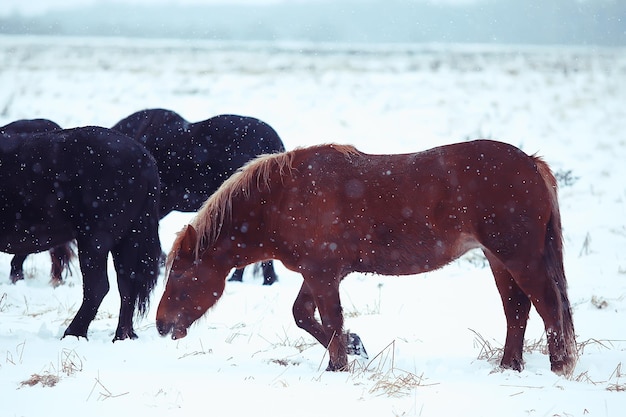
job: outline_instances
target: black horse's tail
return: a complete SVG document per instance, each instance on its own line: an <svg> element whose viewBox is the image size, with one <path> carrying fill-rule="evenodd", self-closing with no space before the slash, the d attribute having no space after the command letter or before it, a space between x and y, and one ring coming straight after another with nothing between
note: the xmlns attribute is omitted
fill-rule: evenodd
<svg viewBox="0 0 626 417"><path fill-rule="evenodd" d="M147 210L143 212L138 220L134 233L131 233L130 243L137 248L137 266L138 272L132 279L132 292L135 298L135 306L139 316L145 316L149 306L149 301L151 293L155 286L159 275L160 265L160 260L162 252L158 232L159 223L158 206L157 202L159 193L156 189L155 194L148 205L151 210Z"/></svg>
<svg viewBox="0 0 626 417"><path fill-rule="evenodd" d="M113 248L113 258L118 274L118 284L122 298L122 304L124 304L124 297L128 297L133 309L140 316L145 316L149 306L150 295L156 284L158 278L160 267L161 247L158 233L159 217L158 203L159 183L151 184L151 189L139 210L136 218L132 219L129 233ZM131 317L124 317L122 321L127 321L130 326Z"/></svg>
<svg viewBox="0 0 626 417"><path fill-rule="evenodd" d="M563 358L554 358L563 364L563 373L569 375L573 372L578 357L575 338L575 334L570 304L567 293L567 284L563 261L563 246L561 222L557 193L557 182L546 162L535 156L537 167L549 191L552 212L546 230L544 257L546 261L549 277L551 278L557 292L560 296L560 303L562 330L562 342L565 354Z"/></svg>

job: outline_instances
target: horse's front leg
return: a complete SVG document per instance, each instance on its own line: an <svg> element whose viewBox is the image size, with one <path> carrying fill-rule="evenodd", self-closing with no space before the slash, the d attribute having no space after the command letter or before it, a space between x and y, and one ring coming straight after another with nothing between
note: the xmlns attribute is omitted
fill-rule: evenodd
<svg viewBox="0 0 626 417"><path fill-rule="evenodd" d="M338 371L347 370L348 363L347 358L346 336L343 332L343 316L339 293L339 280L327 283L321 284L315 293L315 300L326 335L330 337L329 343L327 348L330 358L327 370L332 371Z"/></svg>
<svg viewBox="0 0 626 417"><path fill-rule="evenodd" d="M83 301L76 315L66 330L63 337L70 335L78 337L83 337L87 338L87 331L90 324L95 317L98 309L109 289L109 284L107 274L107 257L108 253L103 253L93 248L81 249L79 243L79 260L83 278Z"/></svg>
<svg viewBox="0 0 626 417"><path fill-rule="evenodd" d="M293 307L293 313L296 324L317 339L322 345L328 349L330 360L327 370L337 371L345 369L347 365L346 337L343 333L343 318L338 289L338 282L322 283L316 282L313 287L308 283L306 276ZM315 319L315 309L319 309L322 324Z"/></svg>
<svg viewBox="0 0 626 417"><path fill-rule="evenodd" d="M315 318L316 305L311 291L306 281L304 281L293 305L292 311L296 324L301 328L313 336L321 344L325 347L327 347L330 339L326 334L322 326Z"/></svg>

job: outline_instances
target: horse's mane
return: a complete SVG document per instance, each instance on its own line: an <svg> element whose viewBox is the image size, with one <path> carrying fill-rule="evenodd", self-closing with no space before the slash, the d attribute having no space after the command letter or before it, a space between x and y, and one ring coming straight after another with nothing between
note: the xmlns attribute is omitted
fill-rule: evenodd
<svg viewBox="0 0 626 417"><path fill-rule="evenodd" d="M307 150L312 151L326 147L332 148L346 156L355 155L360 153L356 148L350 145L343 145L331 144L329 145L318 145L307 148L297 148L291 151L274 154L261 155L246 164L229 177L220 187L217 191L208 198L190 223L197 232L197 240L195 246L195 256L198 260L203 248L211 247L218 237L225 220L230 214L232 209L232 200L235 195L242 194L247 197L254 186L258 189L270 187L270 175L277 171L281 178L293 169L293 160L297 153ZM171 265L184 235L179 233L168 256L167 265Z"/></svg>

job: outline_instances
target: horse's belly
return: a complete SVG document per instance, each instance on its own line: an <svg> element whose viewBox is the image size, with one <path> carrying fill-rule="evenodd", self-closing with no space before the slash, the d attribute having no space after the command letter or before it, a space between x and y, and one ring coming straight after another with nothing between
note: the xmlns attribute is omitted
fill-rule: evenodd
<svg viewBox="0 0 626 417"><path fill-rule="evenodd" d="M420 256L414 256L409 259L403 256L399 252L391 250L387 253L375 255L373 254L360 254L356 260L354 267L355 272L372 273L382 275L410 275L423 273L441 267L441 263L436 264L430 259Z"/></svg>
<svg viewBox="0 0 626 417"><path fill-rule="evenodd" d="M0 251L8 253L18 254L40 252L68 242L75 238L74 229L71 225L34 225L24 226L17 224L10 229L6 228L6 232L0 238Z"/></svg>
<svg viewBox="0 0 626 417"><path fill-rule="evenodd" d="M355 271L360 272L365 272L383 275L407 275L418 274L438 269L458 258L471 249L481 247L470 235L459 234L456 240L445 243L441 241L429 242L401 241L396 244L373 247L368 250L358 250L355 262Z"/></svg>

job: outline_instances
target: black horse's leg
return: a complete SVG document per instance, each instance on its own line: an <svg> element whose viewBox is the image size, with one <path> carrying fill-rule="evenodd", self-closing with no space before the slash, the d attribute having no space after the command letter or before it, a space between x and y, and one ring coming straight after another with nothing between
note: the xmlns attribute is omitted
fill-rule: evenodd
<svg viewBox="0 0 626 417"><path fill-rule="evenodd" d="M12 259L10 263L10 278L12 283L15 283L20 280L24 279L23 264L25 260L28 255L16 254Z"/></svg>
<svg viewBox="0 0 626 417"><path fill-rule="evenodd" d="M120 244L119 247L114 249L112 253L117 277L117 281L120 298L120 309L117 329L113 341L138 338L133 326L133 318L137 296L136 291L133 286L133 280L138 280L142 271L137 271L137 265L139 262L138 255L126 245Z"/></svg>
<svg viewBox="0 0 626 417"><path fill-rule="evenodd" d="M261 267L263 274L263 285L271 285L277 281L277 276L274 269L272 261L265 261L261 262Z"/></svg>
<svg viewBox="0 0 626 417"><path fill-rule="evenodd" d="M263 275L263 285L271 285L277 281L277 277L274 269L272 261L264 261L259 264L255 264L254 268L255 274L257 270L259 265ZM245 268L239 268L234 271L228 281L242 282L243 278L243 273Z"/></svg>
<svg viewBox="0 0 626 417"><path fill-rule="evenodd" d="M109 284L107 274L107 259L108 253L97 250L89 246L82 248L79 241L79 260L83 278L83 301L76 315L66 330L63 337L68 335L87 338L87 331L90 324L95 317L98 309L109 289Z"/></svg>
<svg viewBox="0 0 626 417"><path fill-rule="evenodd" d="M232 274L228 281L242 282L243 278L243 276L244 268L238 268L240 269L235 269Z"/></svg>

